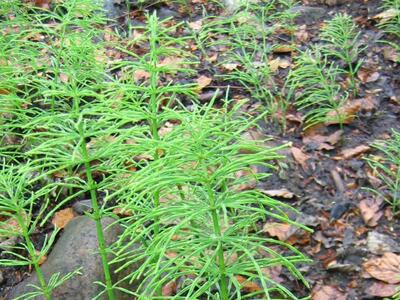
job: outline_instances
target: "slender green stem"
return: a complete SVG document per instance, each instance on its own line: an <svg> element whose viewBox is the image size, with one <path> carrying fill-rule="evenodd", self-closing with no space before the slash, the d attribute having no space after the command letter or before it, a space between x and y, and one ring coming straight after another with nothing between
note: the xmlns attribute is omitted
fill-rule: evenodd
<svg viewBox="0 0 400 300"><path fill-rule="evenodd" d="M213 223L214 233L217 237L219 239L218 243L217 252L218 261L220 273L220 292L221 300L229 300L229 295L227 283L226 268L225 264L224 251L222 241L222 233L219 219L216 205L215 196L213 190L209 184L207 187L209 202L210 200L210 207L212 219Z"/></svg>
<svg viewBox="0 0 400 300"><path fill-rule="evenodd" d="M16 211L16 216L18 224L21 229L25 242L35 270L41 287L42 287L43 295L46 300L51 300L52 298L47 284L43 273L39 265L38 258L36 251L32 242L29 236L28 228L27 227L20 208Z"/></svg>
<svg viewBox="0 0 400 300"><path fill-rule="evenodd" d="M104 234L101 222L101 212L98 204L96 183L93 178L89 155L87 149L87 144L86 144L83 126L83 121L81 120L79 124L79 132L81 140L81 147L82 157L84 162L87 179L87 184L90 192L91 202L93 209L93 218L96 224L96 230L98 239L99 251L101 257L105 279L107 293L110 300L116 299L113 292L113 287L112 283L111 274L107 258L106 245L105 241Z"/></svg>

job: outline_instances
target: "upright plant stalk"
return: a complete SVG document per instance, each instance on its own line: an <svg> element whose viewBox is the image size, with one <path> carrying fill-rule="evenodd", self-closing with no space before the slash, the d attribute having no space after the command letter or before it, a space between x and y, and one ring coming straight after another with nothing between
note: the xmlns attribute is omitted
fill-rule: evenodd
<svg viewBox="0 0 400 300"><path fill-rule="evenodd" d="M80 120L78 127L81 141L80 142L82 156L84 163L87 179L87 183L90 193L91 200L91 204L93 208L93 218L96 224L96 230L98 239L99 251L101 257L105 279L107 292L109 300L114 300L116 299L113 292L113 287L112 283L111 274L107 258L105 238L101 222L101 212L98 204L96 183L94 181L90 164L90 158L87 149L87 144L86 144L83 126L83 120Z"/></svg>
<svg viewBox="0 0 400 300"><path fill-rule="evenodd" d="M217 251L218 262L220 274L220 292L221 300L229 300L229 293L227 283L226 271L225 264L224 251L222 241L222 233L219 219L216 205L215 196L213 191L210 185L208 183L207 190L208 196L210 203L210 207L213 224L214 233L217 237L219 239Z"/></svg>
<svg viewBox="0 0 400 300"><path fill-rule="evenodd" d="M21 229L21 233L24 238L29 255L31 257L33 265L35 270L41 287L43 292L43 295L46 300L50 300L52 299L50 290L49 289L44 276L43 272L40 267L39 264L38 260L38 256L35 249L33 244L29 236L28 228L27 228L24 220L22 216L21 208L17 208L19 209L16 212L16 216L18 224Z"/></svg>

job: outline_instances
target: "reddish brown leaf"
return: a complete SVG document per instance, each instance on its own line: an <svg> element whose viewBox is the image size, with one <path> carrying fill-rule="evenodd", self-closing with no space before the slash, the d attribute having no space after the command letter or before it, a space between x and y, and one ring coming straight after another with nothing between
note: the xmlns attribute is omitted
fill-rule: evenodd
<svg viewBox="0 0 400 300"><path fill-rule="evenodd" d="M342 130L339 130L328 136L321 135L319 134L305 135L303 138L303 143L305 144L312 145L313 150L314 149L321 150L330 150L334 149L334 145L341 139L343 132Z"/></svg>
<svg viewBox="0 0 400 300"><path fill-rule="evenodd" d="M376 297L390 297L394 295L399 287L400 286L392 284L388 284L381 282L375 282L371 285L369 285L365 291L368 295Z"/></svg>
<svg viewBox="0 0 400 300"><path fill-rule="evenodd" d="M378 220L382 217L383 213L380 209L380 202L373 199L365 199L359 202L359 208L361 212L362 217L366 225L373 227L378 225Z"/></svg>
<svg viewBox="0 0 400 300"><path fill-rule="evenodd" d="M74 212L72 208L66 208L55 213L55 214L51 222L55 227L63 229L61 228L63 228L75 217Z"/></svg>
<svg viewBox="0 0 400 300"><path fill-rule="evenodd" d="M362 68L358 71L357 76L363 83L367 83L374 82L378 80L380 75L379 73L373 70L368 69L364 68Z"/></svg>
<svg viewBox="0 0 400 300"><path fill-rule="evenodd" d="M312 291L311 299L314 300L346 300L347 296L343 293L339 291L336 287L328 285L323 286L319 286L317 285Z"/></svg>
<svg viewBox="0 0 400 300"><path fill-rule="evenodd" d="M239 283L242 287L242 290L249 293L262 291L262 288L252 281L251 281L244 277L239 275L235 276L235 277Z"/></svg>
<svg viewBox="0 0 400 300"><path fill-rule="evenodd" d="M263 228L264 232L268 233L270 236L277 237L278 239L282 241L286 241L289 237L295 233L296 229L295 227L289 224L283 223L278 223L274 222L272 223L266 223Z"/></svg>
<svg viewBox="0 0 400 300"><path fill-rule="evenodd" d="M373 258L364 263L363 266L364 272L376 279L386 282L390 284L395 284L400 283L400 256L393 253L387 252L380 258Z"/></svg>
<svg viewBox="0 0 400 300"><path fill-rule="evenodd" d="M172 296L176 293L177 285L175 281L170 281L165 285L163 286L162 291L162 296Z"/></svg>
<svg viewBox="0 0 400 300"><path fill-rule="evenodd" d="M138 82L138 81L147 79L151 76L150 75L147 71L138 69L139 70L135 70L133 74L133 77L136 82Z"/></svg>

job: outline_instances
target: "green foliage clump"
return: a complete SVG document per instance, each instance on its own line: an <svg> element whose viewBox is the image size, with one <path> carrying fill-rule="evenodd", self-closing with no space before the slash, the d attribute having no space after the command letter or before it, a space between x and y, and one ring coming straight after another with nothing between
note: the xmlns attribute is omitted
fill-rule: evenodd
<svg viewBox="0 0 400 300"><path fill-rule="evenodd" d="M349 70L349 75L351 83L351 87L356 94L355 78L358 71L362 64L362 60L358 59L360 54L365 48L360 46L360 31L358 31L356 26L351 17L345 14L338 13L334 18L327 23L321 32L321 40L327 42L326 46L322 48L325 55L339 59L346 64Z"/></svg>
<svg viewBox="0 0 400 300"><path fill-rule="evenodd" d="M337 66L329 65L326 57L317 48L313 51L305 51L297 58L295 68L289 74L288 80L289 92L289 97L294 97L296 106L301 110L307 110L304 116L306 124L305 129L320 123L331 122L342 124L347 116L341 113L340 109L347 100L347 94L342 92L340 86L337 82L339 76L345 72Z"/></svg>
<svg viewBox="0 0 400 300"><path fill-rule="evenodd" d="M392 206L392 210L397 213L400 205L400 133L394 130L390 140L376 142L372 145L376 149L383 155L366 158L369 165L377 176L384 185L378 190L369 189L387 201Z"/></svg>

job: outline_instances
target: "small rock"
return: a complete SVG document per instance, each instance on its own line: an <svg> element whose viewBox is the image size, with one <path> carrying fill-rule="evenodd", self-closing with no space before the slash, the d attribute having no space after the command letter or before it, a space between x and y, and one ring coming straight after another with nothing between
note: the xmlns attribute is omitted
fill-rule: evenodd
<svg viewBox="0 0 400 300"><path fill-rule="evenodd" d="M297 13L296 22L309 25L314 23L322 19L324 16L326 12L324 8L318 7L300 5L296 6L295 6L288 11L292 13Z"/></svg>
<svg viewBox="0 0 400 300"><path fill-rule="evenodd" d="M169 18L172 17L172 18L180 16L179 15L179 13L173 10L163 7L161 7L161 8L157 10L157 16L159 20L164 20Z"/></svg>
<svg viewBox="0 0 400 300"><path fill-rule="evenodd" d="M400 247L398 243L390 237L390 236L373 231L368 233L367 242L367 246L369 251L374 254L381 255L386 252L400 253Z"/></svg>
<svg viewBox="0 0 400 300"><path fill-rule="evenodd" d="M75 212L81 215L83 215L87 212L88 213L90 213L93 209L91 202L91 200L83 200L76 202L72 207Z"/></svg>
<svg viewBox="0 0 400 300"><path fill-rule="evenodd" d="M340 202L340 203L333 204L335 205L331 208L330 214L332 219L336 220L341 218L344 213L348 211L351 206L352 205L348 202Z"/></svg>
<svg viewBox="0 0 400 300"><path fill-rule="evenodd" d="M55 245L48 258L41 268L47 281L54 274L59 272L61 276L80 268L82 275L76 275L58 287L53 292L52 299L57 300L84 299L91 299L99 294L103 289L100 285L93 283L96 281L104 282L104 278L103 269L100 256L98 253L98 245L95 222L90 218L86 216L80 216L73 219L65 228L60 238ZM37 275L35 273L14 287L9 294L7 299L13 299L26 293L33 291L32 284L38 285ZM106 245L114 243L122 231L122 227L118 225L109 226L116 220L110 218L104 218L102 221L103 228L107 228L105 232ZM118 294L117 299L131 299L131 296ZM135 282L129 288L136 289ZM96 299L107 299L106 295ZM114 282L122 278L113 278ZM116 269L119 266L111 266ZM33 299L43 299L37 297Z"/></svg>

